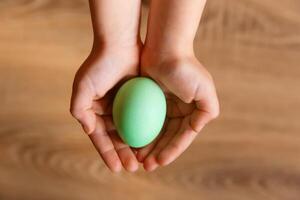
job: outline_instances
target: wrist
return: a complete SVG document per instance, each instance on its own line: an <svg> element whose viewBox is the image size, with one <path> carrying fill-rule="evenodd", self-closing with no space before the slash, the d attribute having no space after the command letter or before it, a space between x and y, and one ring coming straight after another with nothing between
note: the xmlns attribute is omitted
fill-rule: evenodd
<svg viewBox="0 0 300 200"><path fill-rule="evenodd" d="M171 40L157 41L147 41L146 39L146 43L144 45L142 54L150 54L154 56L159 58L178 57L185 57L194 55L193 44L193 42L183 42Z"/></svg>
<svg viewBox="0 0 300 200"><path fill-rule="evenodd" d="M138 42L130 44L126 44L122 43L122 44L101 43L97 41L94 41L93 46L88 56L87 60L92 61L90 60L97 62L101 60L103 60L102 61L111 59L116 60L113 62L117 62L121 61L125 62L121 64L125 64L129 62L133 64L131 65L134 66L138 65L140 61L140 57L142 46L140 42Z"/></svg>
<svg viewBox="0 0 300 200"><path fill-rule="evenodd" d="M140 38L132 38L128 37L124 38L116 38L118 39L110 38L108 39L97 36L94 36L94 38L92 50L95 51L110 51L129 50L127 51L134 50L140 50L142 47L142 43Z"/></svg>
<svg viewBox="0 0 300 200"><path fill-rule="evenodd" d="M184 58L188 58L195 57L194 51L193 49L193 45L187 46L189 45L176 46L178 45L171 45L167 47L166 46L156 45L150 45L146 43L143 48L141 54L142 55L141 60L142 64L149 63L156 63L156 64L170 60L179 60Z"/></svg>

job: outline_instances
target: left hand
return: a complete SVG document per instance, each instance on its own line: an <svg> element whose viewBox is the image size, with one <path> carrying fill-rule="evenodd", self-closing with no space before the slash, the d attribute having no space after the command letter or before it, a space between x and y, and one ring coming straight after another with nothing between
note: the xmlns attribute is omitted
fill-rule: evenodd
<svg viewBox="0 0 300 200"><path fill-rule="evenodd" d="M153 55L153 52L149 53L145 52L142 57L141 69L142 75L151 77L162 87L166 95L167 101L167 117L164 129L157 140L149 145L138 150L137 159L143 163L145 170L151 171L155 169L159 166L163 166L167 165L176 159L180 154L184 152L202 129L207 123L219 115L219 105L214 84L212 78L208 72L199 62L194 56L180 56L158 55Z"/></svg>

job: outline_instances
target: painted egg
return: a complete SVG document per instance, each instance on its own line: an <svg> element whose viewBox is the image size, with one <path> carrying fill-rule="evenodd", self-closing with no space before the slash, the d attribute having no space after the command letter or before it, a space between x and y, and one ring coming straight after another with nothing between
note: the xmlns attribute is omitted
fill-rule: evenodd
<svg viewBox="0 0 300 200"><path fill-rule="evenodd" d="M153 141L157 137L161 130L163 126L165 120L166 114L166 100L163 92L159 86L152 80L148 78L142 77L138 77L129 80L122 85L118 91L115 97L113 104L113 121L119 135L125 143L132 147L141 147L145 146Z"/></svg>

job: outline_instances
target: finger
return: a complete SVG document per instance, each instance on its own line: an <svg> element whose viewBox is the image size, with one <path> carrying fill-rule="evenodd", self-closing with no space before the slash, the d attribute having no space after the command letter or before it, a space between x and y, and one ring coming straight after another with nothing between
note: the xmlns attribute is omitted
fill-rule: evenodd
<svg viewBox="0 0 300 200"><path fill-rule="evenodd" d="M177 104L174 99L169 99L165 100L167 101L167 117L180 117L182 115L177 105Z"/></svg>
<svg viewBox="0 0 300 200"><path fill-rule="evenodd" d="M138 162L134 153L130 147L122 141L120 137L118 136L116 131L114 130L115 131L110 131L110 135L114 146L121 161L123 166L127 171L132 172L136 171L138 168Z"/></svg>
<svg viewBox="0 0 300 200"><path fill-rule="evenodd" d="M144 169L149 172L153 171L159 167L159 166L158 162L157 162L155 157L153 156L149 157L147 157L144 162L143 165Z"/></svg>
<svg viewBox="0 0 300 200"><path fill-rule="evenodd" d="M104 120L106 131L109 132L115 130L116 130L115 126L113 122L112 116L102 116L100 117Z"/></svg>
<svg viewBox="0 0 300 200"><path fill-rule="evenodd" d="M112 113L112 101L111 99L107 97L103 97L102 99L96 100L93 102L92 107L94 112L99 115L111 115Z"/></svg>
<svg viewBox="0 0 300 200"><path fill-rule="evenodd" d="M96 114L101 115L111 115L112 113L112 107L114 98L116 91L116 85L115 87L108 91L103 98L96 100L94 100L93 105L93 109Z"/></svg>
<svg viewBox="0 0 300 200"><path fill-rule="evenodd" d="M161 133L153 142L144 147L137 150L137 154L136 155L137 159L139 162L143 162L144 160L147 156L153 149L159 140L162 136L163 134Z"/></svg>
<svg viewBox="0 0 300 200"><path fill-rule="evenodd" d="M91 134L89 136L92 142L99 153L103 160L110 170L114 172L118 172L122 169L122 165L117 153L111 140L105 129L105 125L103 119L99 117L97 117L96 127L95 131Z"/></svg>
<svg viewBox="0 0 300 200"><path fill-rule="evenodd" d="M167 125L169 120L170 119L166 118L164 125L157 138L152 142L146 146L142 148L139 148L136 155L137 159L139 162L143 162L144 160L153 149L156 145L158 141L159 141L162 136L163 138L164 133L166 130Z"/></svg>
<svg viewBox="0 0 300 200"><path fill-rule="evenodd" d="M161 149L172 139L172 135L174 131L175 130L167 130L163 135L161 139L160 139L152 150L147 156L144 160L143 165L144 169L147 171L152 171L156 169L159 165L159 164L157 160L157 156L158 156Z"/></svg>
<svg viewBox="0 0 300 200"><path fill-rule="evenodd" d="M219 114L219 104L217 96L215 90L213 90L210 94L195 102L196 106L196 110L195 108L192 114L191 113L190 124L191 128L196 132L200 132L201 130L205 125L206 124L213 119L215 119Z"/></svg>
<svg viewBox="0 0 300 200"><path fill-rule="evenodd" d="M154 147L157 142L158 138L156 140L146 146L142 148L137 150L137 154L136 155L137 159L139 162L143 162L145 158Z"/></svg>
<svg viewBox="0 0 300 200"><path fill-rule="evenodd" d="M167 116L172 118L176 117L180 117L188 115L192 113L195 108L195 105L193 103L189 104L187 104L181 101L179 98L174 97L172 98L167 99Z"/></svg>
<svg viewBox="0 0 300 200"><path fill-rule="evenodd" d="M186 150L189 145L190 145L197 135L208 122L219 115L219 107L218 100L216 95L215 90L210 90L214 92L205 93L210 95L205 96L201 99L195 102L196 103L196 107L190 116L185 117L180 129L176 134L176 135L164 149L160 153L157 159L158 163L163 166L168 164L175 160L178 156Z"/></svg>
<svg viewBox="0 0 300 200"><path fill-rule="evenodd" d="M131 171L132 172L137 170L138 168L138 163L134 152L128 145L124 144L124 143L118 135L116 130L111 116L103 116L103 121L104 119L106 129L110 136L115 149L121 161L123 166L127 171Z"/></svg>
<svg viewBox="0 0 300 200"><path fill-rule="evenodd" d="M182 153L183 153L195 138L197 136L197 132L194 131L191 127L189 123L189 117L186 117L183 121L179 130L178 130L176 134L170 141L160 152L157 158L157 162L161 165L164 166L169 164L173 161Z"/></svg>
<svg viewBox="0 0 300 200"><path fill-rule="evenodd" d="M152 171L158 167L159 165L157 158L160 152L170 141L173 137L179 127L180 123L180 119L171 119L168 124L166 130L165 134L164 132L162 138L159 140L154 148L145 159L144 162L144 167L146 171Z"/></svg>
<svg viewBox="0 0 300 200"><path fill-rule="evenodd" d="M79 84L74 83L73 88L71 100L70 111L73 116L80 122L83 127L84 131L88 134L92 133L95 129L96 123L96 117L94 113L91 108L92 108L92 104L94 96L94 94L89 87L87 87L88 83L85 81L83 81Z"/></svg>

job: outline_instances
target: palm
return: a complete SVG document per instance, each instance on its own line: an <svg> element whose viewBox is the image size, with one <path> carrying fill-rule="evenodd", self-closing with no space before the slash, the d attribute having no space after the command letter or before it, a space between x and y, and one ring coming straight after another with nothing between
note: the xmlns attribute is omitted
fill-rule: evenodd
<svg viewBox="0 0 300 200"><path fill-rule="evenodd" d="M196 58L184 58L174 61L165 61L161 63L157 62L157 60L153 63L144 62L142 66L142 72L145 76L149 76L158 82L163 89L167 99L167 116L165 125L158 139L151 144L139 150L137 156L138 160L144 163L144 168L149 171L153 170L159 165L167 165L178 157L191 143L206 123L217 116L218 112L218 103L212 80L209 74L202 65L198 62Z"/></svg>

